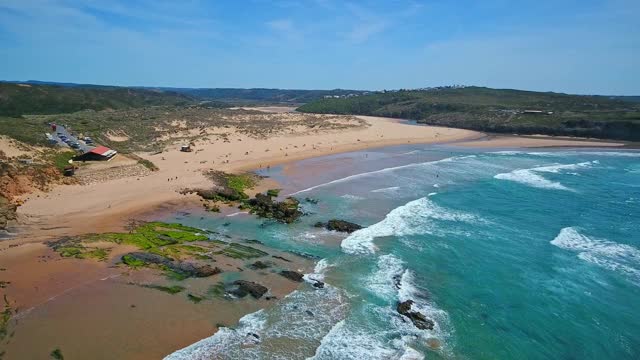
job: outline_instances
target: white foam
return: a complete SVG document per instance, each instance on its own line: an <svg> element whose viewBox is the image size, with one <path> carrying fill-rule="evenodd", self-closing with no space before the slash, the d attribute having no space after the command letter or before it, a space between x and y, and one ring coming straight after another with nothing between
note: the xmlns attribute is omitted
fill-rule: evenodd
<svg viewBox="0 0 640 360"><path fill-rule="evenodd" d="M478 219L473 215L440 207L426 197L412 201L389 212L383 220L366 228L356 231L342 241L341 246L344 252L352 254L371 254L375 252L376 248L373 242L376 237L393 236L402 236L429 233L432 226L432 220L461 221L470 222Z"/></svg>
<svg viewBox="0 0 640 360"><path fill-rule="evenodd" d="M233 217L243 214L249 214L249 212L243 211L239 211L241 212L236 212L226 215L228 217Z"/></svg>
<svg viewBox="0 0 640 360"><path fill-rule="evenodd" d="M392 254L379 256L377 264L377 270L370 275L366 282L367 288L375 295L390 301L396 298L398 294L398 290L400 286L401 276L405 270L403 262Z"/></svg>
<svg viewBox="0 0 640 360"><path fill-rule="evenodd" d="M538 174L538 172L549 173L559 173L564 170L576 170L584 168L588 168L595 164L598 164L598 161L592 161L590 162L586 162L574 164L560 164L544 166L527 169L520 169L512 171L508 173L501 173L494 176L495 179L512 181L538 188L560 190L573 191L559 182L551 181Z"/></svg>
<svg viewBox="0 0 640 360"><path fill-rule="evenodd" d="M316 350L315 356L308 358L313 360L336 359L354 360L373 359L388 359L397 358L399 355L397 350L388 348L379 338L379 334L373 334L365 329L347 325L344 320L337 323L321 341L320 345Z"/></svg>
<svg viewBox="0 0 640 360"><path fill-rule="evenodd" d="M327 260L328 259L321 259L316 264L314 270L314 272L309 274L305 274L303 278L307 281L313 283L317 281L323 281L325 277L325 273L331 266Z"/></svg>
<svg viewBox="0 0 640 360"><path fill-rule="evenodd" d="M240 319L236 329L232 329L224 327L220 328L216 334L208 338L206 338L173 353L163 358L166 360L205 360L211 359L212 354L224 352L238 344L244 344L247 340L247 334L258 334L264 329L266 322L266 317L263 309L258 311L244 316Z"/></svg>
<svg viewBox="0 0 640 360"><path fill-rule="evenodd" d="M550 243L560 248L578 252L578 258L601 267L620 273L631 276L636 282L640 282L640 250L630 245L622 244L607 240L591 238L582 234L576 229L572 227L568 227L562 229L559 233Z"/></svg>
<svg viewBox="0 0 640 360"><path fill-rule="evenodd" d="M241 319L236 329L222 328L214 335L173 353L165 358L170 360L241 359L283 359L300 358L302 354L309 353L337 322L345 318L349 306L345 292L326 283L323 289L314 289L309 287L293 291L271 308L247 315ZM314 274L307 274L305 278L313 275L318 276L331 266L326 260L317 263ZM280 339L289 339L288 346L283 347Z"/></svg>
<svg viewBox="0 0 640 360"><path fill-rule="evenodd" d="M362 200L365 198L355 195L349 194L345 194L339 197L352 201L357 201Z"/></svg>
<svg viewBox="0 0 640 360"><path fill-rule="evenodd" d="M388 187L372 190L370 191L373 193L379 193L394 192L401 188L398 186L394 186L392 187Z"/></svg>
<svg viewBox="0 0 640 360"><path fill-rule="evenodd" d="M360 178L378 174L387 173L402 169L436 164L449 162L463 159L474 158L476 155L469 155L465 156L456 156L439 160L426 162L416 163L386 168L378 170L356 174L324 183L320 184L292 193L286 196L291 196L310 191L319 188L340 183L346 182Z"/></svg>

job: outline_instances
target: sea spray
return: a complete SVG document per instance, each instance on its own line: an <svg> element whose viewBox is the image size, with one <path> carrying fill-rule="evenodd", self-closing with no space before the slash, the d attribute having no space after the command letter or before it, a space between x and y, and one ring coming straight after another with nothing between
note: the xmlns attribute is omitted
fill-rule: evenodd
<svg viewBox="0 0 640 360"><path fill-rule="evenodd" d="M463 212L447 209L439 206L426 197L424 197L407 203L394 209L386 215L383 220L370 226L355 232L342 241L341 246L343 251L350 254L371 254L375 252L376 248L374 242L374 238L389 236L401 236L430 233L433 229L434 225L433 220L448 221L465 221L469 222L479 220L476 216Z"/></svg>
<svg viewBox="0 0 640 360"><path fill-rule="evenodd" d="M632 246L601 239L592 238L582 234L575 228L572 227L562 228L558 234L550 243L555 246L567 250L578 252L578 258L590 263L594 264L612 271L618 272L633 279L635 283L640 285L640 250Z"/></svg>

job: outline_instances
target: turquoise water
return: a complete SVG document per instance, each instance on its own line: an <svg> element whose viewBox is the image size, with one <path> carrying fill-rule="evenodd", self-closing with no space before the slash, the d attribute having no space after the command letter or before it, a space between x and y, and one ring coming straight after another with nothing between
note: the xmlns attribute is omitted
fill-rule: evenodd
<svg viewBox="0 0 640 360"><path fill-rule="evenodd" d="M350 154L303 162L289 170L286 177L278 168L268 174L283 182L287 193L320 199L319 204L303 203L308 215L294 225L269 224L245 215L221 218L181 218L181 222L260 240L273 247L311 254L321 259L308 280L324 280L328 286L320 290L306 284L271 309L245 316L234 329L223 329L215 335L169 356L173 359L244 358L267 359L423 359L636 359L640 357L640 152L623 151L608 152L583 150L472 152L447 148L413 146ZM434 330L419 330L396 312L396 303L409 299L414 300L413 310L420 311L435 322ZM368 227L347 236L313 228L313 222L339 217ZM247 332L260 334L260 343L247 343Z"/></svg>

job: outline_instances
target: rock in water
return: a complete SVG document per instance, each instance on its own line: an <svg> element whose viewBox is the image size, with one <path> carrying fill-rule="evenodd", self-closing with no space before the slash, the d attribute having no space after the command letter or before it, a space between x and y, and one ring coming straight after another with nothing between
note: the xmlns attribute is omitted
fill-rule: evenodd
<svg viewBox="0 0 640 360"><path fill-rule="evenodd" d="M411 300L406 300L406 301L398 303L397 308L398 313L409 318L416 327L423 330L433 330L435 323L431 320L426 318L422 313L415 311L411 311L412 306L414 302Z"/></svg>
<svg viewBox="0 0 640 360"><path fill-rule="evenodd" d="M252 213L260 217L269 218L276 220L283 223L291 223L298 219L302 214L298 207L299 207L299 201L292 197L289 197L281 202L274 201L270 196L263 194L257 194L254 198L249 200L247 203Z"/></svg>
<svg viewBox="0 0 640 360"><path fill-rule="evenodd" d="M354 223L342 220L334 219L330 220L329 220L326 226L327 229L330 230L341 232L351 233L357 230L362 229L362 226L359 225Z"/></svg>
<svg viewBox="0 0 640 360"><path fill-rule="evenodd" d="M279 273L282 275L282 276L296 282L302 282L303 280L303 274L293 271L288 270L284 270Z"/></svg>
<svg viewBox="0 0 640 360"><path fill-rule="evenodd" d="M268 263L260 261L257 261L252 264L249 266L253 269L265 269L270 267L271 265Z"/></svg>
<svg viewBox="0 0 640 360"><path fill-rule="evenodd" d="M256 299L258 299L264 295L269 289L257 283L243 280L238 280L232 283L237 286L237 289L231 290L230 293L239 297L244 297L249 294Z"/></svg>

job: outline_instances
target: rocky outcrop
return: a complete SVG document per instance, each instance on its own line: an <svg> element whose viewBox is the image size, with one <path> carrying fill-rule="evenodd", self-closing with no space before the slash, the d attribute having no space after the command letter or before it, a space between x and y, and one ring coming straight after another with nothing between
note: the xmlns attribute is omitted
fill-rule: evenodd
<svg viewBox="0 0 640 360"><path fill-rule="evenodd" d="M268 262L257 261L250 265L250 268L258 270L265 269L271 267L271 264L267 263Z"/></svg>
<svg viewBox="0 0 640 360"><path fill-rule="evenodd" d="M154 264L164 266L172 270L183 274L189 277L206 277L221 273L221 269L217 267L212 267L211 265L188 261L175 261L160 255L143 252L133 252L126 255L148 264Z"/></svg>
<svg viewBox="0 0 640 360"><path fill-rule="evenodd" d="M284 270L280 272L280 275L290 280L297 282L302 282L303 280L304 275L295 271L285 270Z"/></svg>
<svg viewBox="0 0 640 360"><path fill-rule="evenodd" d="M281 202L275 201L271 196L259 193L254 198L247 201L247 204L250 209L250 212L260 217L273 219L279 222L286 223L292 223L298 219L303 214L299 209L299 204L298 200L292 197L287 198Z"/></svg>
<svg viewBox="0 0 640 360"><path fill-rule="evenodd" d="M406 301L398 303L397 308L397 312L406 317L410 319L415 326L419 329L426 330L432 330L435 324L432 320L428 319L425 315L419 312L411 310L414 302L411 300L406 300Z"/></svg>
<svg viewBox="0 0 640 360"><path fill-rule="evenodd" d="M228 292L238 297L242 298L250 294L253 298L257 299L261 298L264 294L268 292L268 288L265 287L257 283L249 281L243 280L238 280L232 283L236 288Z"/></svg>
<svg viewBox="0 0 640 360"><path fill-rule="evenodd" d="M0 195L0 230L5 230L10 221L15 221L17 217L16 218L16 213L17 205L13 204L6 198Z"/></svg>
<svg viewBox="0 0 640 360"><path fill-rule="evenodd" d="M321 228L325 228L332 231L351 233L358 230L363 229L360 225L350 222L343 220L333 219L325 223L321 222L317 222L313 227Z"/></svg>

